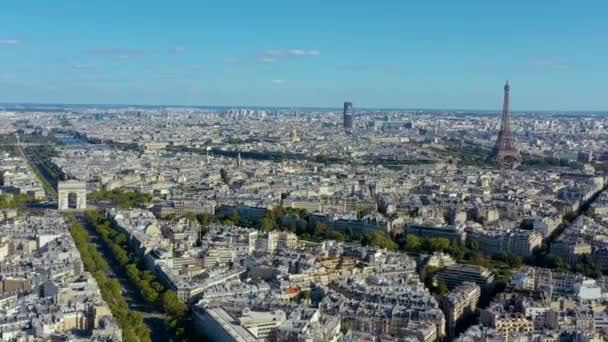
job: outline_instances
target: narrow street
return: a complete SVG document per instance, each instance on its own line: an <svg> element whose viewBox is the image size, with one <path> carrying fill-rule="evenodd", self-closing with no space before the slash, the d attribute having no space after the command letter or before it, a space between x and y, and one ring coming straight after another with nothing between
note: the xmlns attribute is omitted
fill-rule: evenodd
<svg viewBox="0 0 608 342"><path fill-rule="evenodd" d="M22 157L29 162L31 166L32 166L37 170L31 170L38 174L40 174L55 190L57 187L57 180L51 177L46 170L40 163L36 155L25 150L24 149L21 142L17 136L18 141L17 148ZM51 192L45 189L46 195L49 201L56 201L56 193Z"/></svg>
<svg viewBox="0 0 608 342"><path fill-rule="evenodd" d="M135 287L127 277L122 268L115 260L111 252L105 245L96 231L87 221L83 213L74 211L76 218L85 228L91 237L91 243L95 244L98 250L110 266L110 270L106 276L118 280L120 283L123 295L131 311L141 312L145 323L149 328L151 332L152 342L165 342L173 340L171 334L166 330L165 321L166 317L164 313L151 304L146 303L140 295ZM40 164L35 155L24 150L19 143L18 148L23 158L27 160L31 166L35 167L40 175L46 179L49 183L56 188L57 182L46 171ZM56 194L47 192L47 197L50 202L56 202ZM56 210L56 206L51 203L49 203L52 208L51 210Z"/></svg>
<svg viewBox="0 0 608 342"><path fill-rule="evenodd" d="M123 295L131 311L137 311L142 313L145 322L152 332L152 341L157 342L165 342L171 340L171 336L165 327L165 314L154 306L145 302L143 298L139 295L138 291L128 278L120 265L115 260L111 252L106 246L97 232L87 221L83 213L79 212L74 212L77 219L85 228L91 237L91 243L95 244L98 250L110 266L110 270L106 276L118 280L121 285Z"/></svg>

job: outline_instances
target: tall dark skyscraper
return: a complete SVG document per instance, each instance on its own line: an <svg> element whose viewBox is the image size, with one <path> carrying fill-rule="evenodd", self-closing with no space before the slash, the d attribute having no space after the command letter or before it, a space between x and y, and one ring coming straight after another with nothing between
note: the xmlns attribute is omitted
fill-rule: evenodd
<svg viewBox="0 0 608 342"><path fill-rule="evenodd" d="M508 80L504 87L504 97L502 118L501 125L496 144L493 151L493 156L500 167L507 168L515 168L520 164L521 158L518 151L517 151L510 127L510 86Z"/></svg>
<svg viewBox="0 0 608 342"><path fill-rule="evenodd" d="M343 128L347 130L351 130L353 126L353 109L352 102L344 102L343 121Z"/></svg>

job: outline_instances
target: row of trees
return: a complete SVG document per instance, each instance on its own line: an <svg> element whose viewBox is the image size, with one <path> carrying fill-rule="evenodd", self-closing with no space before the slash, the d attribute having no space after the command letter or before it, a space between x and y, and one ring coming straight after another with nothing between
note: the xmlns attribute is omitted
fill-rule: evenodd
<svg viewBox="0 0 608 342"><path fill-rule="evenodd" d="M414 254L427 254L435 252L441 252L448 253L459 262L474 264L490 268L495 268L497 263L513 269L519 268L523 263L523 258L507 253L499 253L489 258L481 254L476 243L460 244L445 238L422 238L415 235L408 235L404 234L392 236L380 231L364 236L359 236L346 232L341 232L328 228L325 224L318 222L313 225L308 223L309 213L304 209L277 207L268 211L264 217L256 224L242 219L236 211L227 216L220 217L210 214L188 215L192 220L197 219L203 230L212 222L232 224L257 228L264 232L269 232L275 230L286 230L294 233L303 239L311 241L320 241L326 239L331 239L339 241L357 241L364 245L370 245L391 250L401 250ZM365 215L364 211L360 215Z"/></svg>
<svg viewBox="0 0 608 342"><path fill-rule="evenodd" d="M188 307L179 299L174 291L168 290L159 282L154 273L146 270L142 259L133 253L130 253L126 235L118 232L112 227L107 219L97 211L87 211L86 214L87 219L95 228L100 235L102 239L112 252L113 256L120 265L131 282L135 285L143 299L147 302L156 306L164 312L167 316L167 326L175 335L179 341L187 341L196 339L191 319L188 311Z"/></svg>
<svg viewBox="0 0 608 342"><path fill-rule="evenodd" d="M256 227L262 231L267 232L275 230L285 230L294 233L304 240L315 241L321 241L326 239L330 239L338 241L350 241L354 238L351 235L342 233L328 228L326 224L318 222L313 225L309 225L309 214L306 209L288 208L280 206L269 210Z"/></svg>
<svg viewBox="0 0 608 342"><path fill-rule="evenodd" d="M603 273L601 268L592 255L583 255L578 259L576 263L569 264L556 255L551 254L550 250L551 244L564 230L569 225L580 215L585 215L592 218L596 215L590 208L590 204L594 202L601 193L606 190L606 185L602 190L597 192L583 204L580 207L577 211L566 214L563 218L562 223L549 237L541 247L535 250L531 263L536 266L554 269L563 272L571 272L578 273L591 278L598 279L602 277Z"/></svg>
<svg viewBox="0 0 608 342"><path fill-rule="evenodd" d="M492 165L493 161L488 160L489 151L480 147L469 145L455 139L450 138L447 142L448 146L444 149L434 149L434 151L444 156L453 158L457 162L459 166L471 166L484 167Z"/></svg>
<svg viewBox="0 0 608 342"><path fill-rule="evenodd" d="M32 198L25 194L12 195L10 194L0 194L0 209L11 209L24 210L26 203L32 201Z"/></svg>
<svg viewBox="0 0 608 342"><path fill-rule="evenodd" d="M366 236L356 236L328 228L326 224L317 221L314 225L308 223L309 213L304 209L279 207L267 211L266 215L256 224L246 221L239 216L238 212L234 211L229 215L225 217L218 217L212 214L186 215L187 218L192 219L196 218L201 225L204 231L210 223L214 223L234 224L242 226L254 227L263 232L268 232L276 230L286 230L294 233L304 240L313 241L321 241L327 239L339 241L358 241L365 245L370 245L391 250L397 250L400 246L392 240L386 233L379 231Z"/></svg>
<svg viewBox="0 0 608 342"><path fill-rule="evenodd" d="M374 246L380 248L385 248L389 250L396 251L400 246L388 236L385 232L381 231L377 231L369 235L364 236L361 242L364 245L369 245Z"/></svg>
<svg viewBox="0 0 608 342"><path fill-rule="evenodd" d="M586 254L581 256L576 264L570 265L565 262L559 257L551 254L546 250L539 250L535 252L534 263L537 266L554 269L563 272L575 272L591 278L597 279L601 278L603 274L601 268L593 258L591 255Z"/></svg>
<svg viewBox="0 0 608 342"><path fill-rule="evenodd" d="M152 194L129 191L122 191L115 189L113 190L98 190L88 195L88 200L99 201L109 201L114 203L120 208L131 208L143 204L149 203L153 196Z"/></svg>
<svg viewBox="0 0 608 342"><path fill-rule="evenodd" d="M408 235L403 234L396 237L397 242L401 249L409 253L417 254L421 253L426 254L437 252L443 252L449 254L458 261L468 261L468 262L477 260L479 265L487 266L476 248L455 242L453 242L446 238L422 238L415 235L408 234Z"/></svg>
<svg viewBox="0 0 608 342"><path fill-rule="evenodd" d="M573 270L574 272L582 274L588 277L596 279L600 279L603 274L601 268L593 258L590 254L586 254L581 256L576 264L574 265Z"/></svg>
<svg viewBox="0 0 608 342"><path fill-rule="evenodd" d="M537 168L562 167L580 168L581 164L575 161L571 161L567 159L562 158L558 158L546 156L547 157L532 157L524 158L522 162L523 165L532 167Z"/></svg>
<svg viewBox="0 0 608 342"><path fill-rule="evenodd" d="M222 150L213 148L211 154L235 158L240 152L242 158L258 160L271 160L276 162L280 162L288 160L299 160L306 159L310 161L327 164L345 164L349 163L348 160L338 156L323 153L313 156L307 155L300 153L295 153L275 151L248 151L226 150ZM192 152L202 154L208 153L207 150L200 148L194 148L182 146L169 146L166 150L180 152ZM237 140L233 140L228 143L237 144L241 142Z"/></svg>
<svg viewBox="0 0 608 342"><path fill-rule="evenodd" d="M301 210L290 208L278 207L268 211L264 217L256 224L244 219L235 211L226 216L219 217L215 215L205 213L196 215L189 212L183 216L193 221L198 221L204 234L210 223L220 223L228 225L236 225L256 228L263 232L268 232L276 230L286 230L294 233L305 240L314 241L320 241L324 239L331 239L339 241L345 241L347 236L337 231L331 230L324 224L320 223L310 226L307 220L308 215L305 210ZM290 220L282 220L286 215L294 215ZM306 217L305 220L302 216Z"/></svg>
<svg viewBox="0 0 608 342"><path fill-rule="evenodd" d="M424 253L443 252L449 254L459 262L465 262L487 267L493 267L496 262L504 263L512 268L517 268L521 267L524 261L522 257L503 252L493 255L491 259L487 258L480 253L477 245L473 242L466 244L460 244L445 238L422 238L411 234L409 235L403 235L396 237L401 249L410 253Z"/></svg>
<svg viewBox="0 0 608 342"><path fill-rule="evenodd" d="M77 222L74 216L71 214L67 216L71 224L70 232L80 253L84 265L86 270L92 273L98 284L102 297L111 309L112 314L118 322L122 330L123 341L128 342L151 342L151 333L148 327L144 324L143 315L139 312L130 311L127 303L122 295L120 283L115 279L110 279L104 274L109 270L109 266L105 260L97 250L94 245L90 243L91 238L82 225Z"/></svg>
<svg viewBox="0 0 608 342"><path fill-rule="evenodd" d="M213 148L210 152L203 148L195 148L183 146L169 146L165 149L168 151L181 152L189 152L203 154L212 153L210 154L233 158L237 157L240 152L242 158L258 160L271 160L277 162L288 160L300 160L306 158L306 155L299 153L293 153L277 151L248 151L228 150L224 150Z"/></svg>
<svg viewBox="0 0 608 342"><path fill-rule="evenodd" d="M371 245L392 250L399 250L399 245L392 240L390 236L383 232L378 232L365 236L360 236L331 229L326 224L319 222L313 224L309 224L309 214L305 209L289 208L280 206L267 211L264 217L256 223L245 220L235 211L228 215L218 216L211 214L186 214L185 217L191 220L198 220L204 232L210 223L221 223L230 225L233 224L248 227L253 227L258 229L263 232L270 232L276 230L289 231L296 234L302 239L310 241L321 241L328 239L339 241L354 241L362 243L364 245ZM368 215L369 211L361 210L357 215L362 216Z"/></svg>
<svg viewBox="0 0 608 342"><path fill-rule="evenodd" d="M301 239L312 240L333 239L339 241L357 241L364 245L369 245L390 250L400 250L415 254L429 254L435 252L442 252L450 254L457 262L483 266L495 271L497 282L494 293L502 291L512 276L512 270L521 267L523 263L522 257L506 253L498 253L489 258L481 253L476 243L460 244L445 238L423 238L413 235L402 234L392 237L381 230L365 236L356 236L352 234L339 232L328 228L325 224L318 222L312 226L308 222L308 214L306 210L290 208L278 207L268 211L264 217L255 225L240 218L236 211L225 217L220 217L210 214L186 215L197 219L203 230L212 222L224 222L234 223L245 226L255 227L263 231L286 230L296 233ZM449 291L443 282L433 282L434 274L440 269L432 269L426 273L425 281L430 289L436 294L443 295ZM488 300L492 298L492 293L483 299Z"/></svg>
<svg viewBox="0 0 608 342"><path fill-rule="evenodd" d="M445 238L423 238L413 235L404 234L392 236L380 231L364 236L358 236L348 232L341 232L328 228L325 224L318 222L311 226L308 221L309 215L306 210L282 207L278 207L268 211L264 217L256 224L243 220L236 211L225 217L220 217L210 214L189 215L197 219L204 231L210 222L234 223L243 226L256 227L262 231L285 230L293 232L302 239L312 241L320 241L326 239L331 239L339 241L355 241L365 245L369 245L390 250L401 250L413 254L429 254L435 252L442 252L450 254L457 262L478 265L494 270L498 281L497 289L503 288L508 282L512 274L512 270L520 268L524 261L522 257L506 253L497 253L490 258L482 254L475 242L460 244ZM437 284L430 287L437 293L442 293L445 287Z"/></svg>
<svg viewBox="0 0 608 342"><path fill-rule="evenodd" d="M28 147L28 150L35 154L41 166L46 174L53 180L57 181L58 177L58 171L57 166L53 163L51 159L57 155L57 153L52 145L40 145L38 146L32 146Z"/></svg>
<svg viewBox="0 0 608 342"><path fill-rule="evenodd" d="M321 153L311 158L309 158L309 160L320 163L327 164L348 164L348 162L346 159L336 156L332 156L325 153Z"/></svg>
<svg viewBox="0 0 608 342"><path fill-rule="evenodd" d="M56 195L56 191L54 186L50 183L46 177L44 177L38 168L30 162L28 160L27 163L30 168L37 178L41 183L43 187L43 188L47 194Z"/></svg>
<svg viewBox="0 0 608 342"><path fill-rule="evenodd" d="M109 248L117 262L124 270L131 282L135 284L143 298L149 303L155 303L159 297L159 293L164 289L162 285L156 281L154 276L148 271L140 271L133 256L128 254L126 247L127 238L125 234L118 234L115 230L111 228L108 220L97 212L91 211L86 213L87 219L93 226L104 242Z"/></svg>
<svg viewBox="0 0 608 342"><path fill-rule="evenodd" d="M464 243L460 244L445 238L423 238L413 235L401 235L396 238L401 250L411 253L418 254L418 253L429 254L435 252L443 252L452 256L457 262L482 266L494 271L497 281L495 288L495 292L501 291L510 280L513 270L518 269L522 266L524 261L522 257L508 253L503 252L497 253L489 257L481 253L476 242ZM428 286L438 294L442 294L444 287L440 284L430 284L429 282Z"/></svg>
<svg viewBox="0 0 608 342"><path fill-rule="evenodd" d="M423 276L423 280L427 288L433 293L437 295L444 296L448 294L449 290L447 286L443 281L439 280L435 280L435 275L442 269L435 266L430 266L425 269Z"/></svg>

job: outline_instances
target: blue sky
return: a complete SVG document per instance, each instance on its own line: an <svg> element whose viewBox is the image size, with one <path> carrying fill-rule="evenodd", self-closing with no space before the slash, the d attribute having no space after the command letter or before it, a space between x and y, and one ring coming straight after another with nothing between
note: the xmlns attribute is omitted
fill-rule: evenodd
<svg viewBox="0 0 608 342"><path fill-rule="evenodd" d="M348 99L357 107L450 108L497 109L501 107L502 85L508 78L512 86L512 106L514 110L535 109L558 110L608 110L608 0L520 0L503 1L483 0L408 0L206 1L128 0L122 1L31 0L5 2L0 13L0 102L105 103L143 104L292 106L338 107Z"/></svg>

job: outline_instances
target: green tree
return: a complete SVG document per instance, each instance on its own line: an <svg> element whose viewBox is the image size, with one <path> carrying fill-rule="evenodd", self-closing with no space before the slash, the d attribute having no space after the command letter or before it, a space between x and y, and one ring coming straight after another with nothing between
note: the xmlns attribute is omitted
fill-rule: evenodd
<svg viewBox="0 0 608 342"><path fill-rule="evenodd" d="M430 289L433 288L433 280L435 276L440 270L440 268L435 266L427 266L425 270L424 271L424 283L426 287Z"/></svg>
<svg viewBox="0 0 608 342"><path fill-rule="evenodd" d="M0 209L16 209L20 211L24 209L27 202L34 202L33 198L30 197L25 194L12 195L8 194L0 194Z"/></svg>
<svg viewBox="0 0 608 342"><path fill-rule="evenodd" d="M360 219L368 215L373 212L373 210L369 208L361 208L356 210L356 216L359 220Z"/></svg>
<svg viewBox="0 0 608 342"><path fill-rule="evenodd" d="M202 227L208 227L210 223L214 221L215 217L213 215L206 213L201 213L196 216L196 218L199 223Z"/></svg>
<svg viewBox="0 0 608 342"><path fill-rule="evenodd" d="M591 255L585 254L580 257L579 260L575 266L574 269L575 272L580 273L588 277L596 279L600 278L602 275L601 269L594 260Z"/></svg>
<svg viewBox="0 0 608 342"><path fill-rule="evenodd" d="M241 221L241 217L237 210L233 210L228 218L228 219L236 224L239 224Z"/></svg>
<svg viewBox="0 0 608 342"><path fill-rule="evenodd" d="M115 241L116 243L121 245L126 243L128 238L126 234L122 233L121 233L116 236Z"/></svg>
<svg viewBox="0 0 608 342"><path fill-rule="evenodd" d="M455 258L455 260L459 261L463 259L467 251L465 247L460 245L455 241L452 241L448 250L448 253Z"/></svg>
<svg viewBox="0 0 608 342"><path fill-rule="evenodd" d="M444 281L440 280L438 280L437 283L437 287L436 291L439 295L444 296L448 294L449 292L449 290L447 286Z"/></svg>
<svg viewBox="0 0 608 342"><path fill-rule="evenodd" d="M184 214L184 218L192 222L198 222L196 214L192 212L188 212Z"/></svg>
<svg viewBox="0 0 608 342"><path fill-rule="evenodd" d="M365 237L367 244L380 248L385 248L389 250L393 250L393 251L398 249L398 245L388 237L386 233L382 231L377 231Z"/></svg>
<svg viewBox="0 0 608 342"><path fill-rule="evenodd" d="M220 171L220 175L222 180L226 185L230 185L230 179L226 170L222 169Z"/></svg>
<svg viewBox="0 0 608 342"><path fill-rule="evenodd" d="M422 241L421 240L418 236L412 235L407 235L405 239L405 249L410 252L417 252L421 246L422 245Z"/></svg>
<svg viewBox="0 0 608 342"><path fill-rule="evenodd" d="M292 221L291 221L289 222L288 222L286 227L287 231L294 233L296 233L297 227L297 223Z"/></svg>
<svg viewBox="0 0 608 342"><path fill-rule="evenodd" d="M129 327L124 327L123 330L122 336L124 342L140 342L140 340L139 338L133 329Z"/></svg>
<svg viewBox="0 0 608 342"><path fill-rule="evenodd" d="M511 267L511 268L518 269L523 265L523 257L519 256L511 256L509 263Z"/></svg>
<svg viewBox="0 0 608 342"><path fill-rule="evenodd" d="M142 313L131 312L122 294L120 285L116 279L109 279L105 276L104 272L109 269L109 265L96 249L95 245L89 244L90 237L81 225L77 223L74 215L67 215L67 219L71 222L70 232L81 255L86 270L92 273L98 284L102 297L109 307L113 315L117 320L123 332L123 341L146 342L151 341L149 328L144 324ZM103 225L105 221L103 217L89 213L87 213L87 217L92 224L98 224ZM104 242L111 234L105 231L106 227L99 230L105 232Z"/></svg>
<svg viewBox="0 0 608 342"><path fill-rule="evenodd" d="M539 266L544 267L550 268L565 269L568 267L566 265L560 257L545 253L543 253L538 256L537 257L537 261L539 265Z"/></svg>
<svg viewBox="0 0 608 342"><path fill-rule="evenodd" d="M169 291L164 292L162 296L162 305L165 311L169 316L174 317L180 317L184 315L187 311L187 307L184 303L179 300L175 291L167 290Z"/></svg>
<svg viewBox="0 0 608 342"><path fill-rule="evenodd" d="M157 300L158 296L158 294L149 284L144 282L144 283L137 287L145 301L149 303L153 303Z"/></svg>
<svg viewBox="0 0 608 342"><path fill-rule="evenodd" d="M306 233L308 227L308 223L303 219L299 219L296 225L296 235L301 236Z"/></svg>
<svg viewBox="0 0 608 342"><path fill-rule="evenodd" d="M274 230L275 228L276 223L272 218L268 217L265 217L261 219L259 223L260 230L267 232Z"/></svg>
<svg viewBox="0 0 608 342"><path fill-rule="evenodd" d="M446 251L450 246L450 240L446 238L431 238L430 241L430 245L432 250L435 251Z"/></svg>
<svg viewBox="0 0 608 342"><path fill-rule="evenodd" d="M314 236L317 237L324 237L327 232L327 225L323 223L319 222L316 222L314 228Z"/></svg>
<svg viewBox="0 0 608 342"><path fill-rule="evenodd" d="M109 270L109 266L107 262L106 261L97 250L96 246L91 244L88 245L89 253L95 264L95 268L97 271L106 272Z"/></svg>
<svg viewBox="0 0 608 342"><path fill-rule="evenodd" d="M309 301L311 298L311 291L309 290L304 290L299 293L300 300L304 300Z"/></svg>
<svg viewBox="0 0 608 342"><path fill-rule="evenodd" d="M288 215L288 209L282 206L278 206L278 207L273 208L270 214L277 220L279 220Z"/></svg>
<svg viewBox="0 0 608 342"><path fill-rule="evenodd" d="M340 232L332 229L332 230L327 231L326 236L327 239L334 240L340 242L341 242L345 241L346 237Z"/></svg>
<svg viewBox="0 0 608 342"><path fill-rule="evenodd" d="M113 254L116 259L120 265L124 267L128 264L129 260L128 254L127 253L121 246L117 244L112 242L110 247Z"/></svg>

